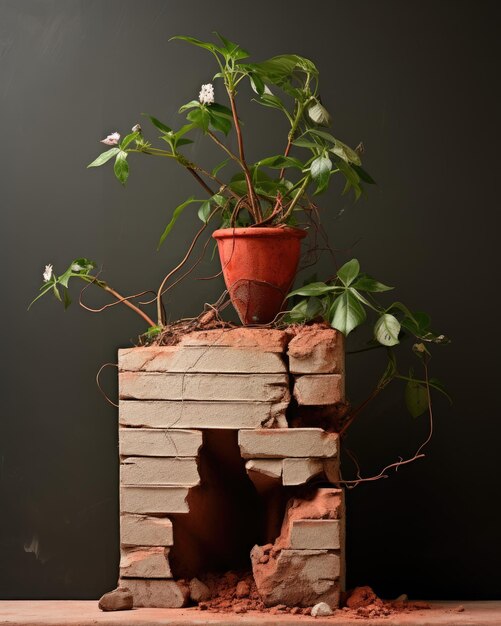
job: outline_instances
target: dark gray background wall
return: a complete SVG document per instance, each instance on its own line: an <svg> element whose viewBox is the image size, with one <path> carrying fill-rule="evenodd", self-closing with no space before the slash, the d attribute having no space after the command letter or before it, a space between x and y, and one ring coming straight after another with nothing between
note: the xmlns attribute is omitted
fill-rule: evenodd
<svg viewBox="0 0 501 626"><path fill-rule="evenodd" d="M436 598L499 598L499 495L500 491L498 365L498 311L493 304L498 237L498 70L496 2L364 0L308 3L293 1L67 0L0 0L1 203L2 349L0 459L0 598L95 598L115 585L117 570L117 414L98 392L94 379L97 369L144 330L139 318L117 308L93 316L75 305L66 314L54 300L44 300L28 313L25 307L40 285L43 266L51 261L60 273L73 257L85 255L98 261L107 280L126 294L154 287L180 258L198 223L194 213L185 213L174 235L158 253L155 244L174 206L197 190L188 174L161 160L132 158L130 183L125 191L113 178L109 168L90 172L84 168L102 148L98 140L115 129L125 134L145 111L177 125L176 108L197 95L201 83L209 81L215 69L204 52L167 39L183 33L206 38L216 29L250 49L259 60L286 51L314 58L320 68L323 101L332 112L334 133L352 145L364 140L366 165L379 184L357 205L332 193L324 198L323 220L341 262L356 255L365 269L398 289L398 299L431 313L436 328L454 338L451 345L434 352L432 371L446 382L455 400L452 408L440 397L435 402L435 433L426 458L381 481L363 485L348 493L349 585L370 584L381 594ZM426 418L410 419L402 405L402 389L396 384L355 423L347 443L358 456L365 476L377 473L384 464L413 453L427 432ZM279 116L248 103L241 105L250 159L279 151L284 144ZM170 319L193 315L222 292L221 280L197 282L192 278L179 285L167 302ZM364 398L385 363L382 354L349 357L349 392L354 402ZM217 155L198 140L187 154L214 162ZM101 377L109 394L117 393L112 367ZM329 256L320 261L320 276L333 273ZM205 263L197 276L214 274L217 264ZM88 290L87 302L105 303Z"/></svg>

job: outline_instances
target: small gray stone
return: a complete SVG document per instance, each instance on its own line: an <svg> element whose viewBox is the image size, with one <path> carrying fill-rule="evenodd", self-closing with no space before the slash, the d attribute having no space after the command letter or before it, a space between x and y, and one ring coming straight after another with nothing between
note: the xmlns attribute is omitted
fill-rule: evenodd
<svg viewBox="0 0 501 626"><path fill-rule="evenodd" d="M320 602L313 606L311 611L311 615L314 617L328 616L333 614L332 610L328 604L324 602Z"/></svg>
<svg viewBox="0 0 501 626"><path fill-rule="evenodd" d="M122 587L117 588L104 594L99 601L98 606L101 611L108 611L131 610L133 607L133 597L129 589Z"/></svg>
<svg viewBox="0 0 501 626"><path fill-rule="evenodd" d="M189 586L190 596L193 601L197 603L206 601L210 599L211 595L209 588L203 582L196 578L194 578L190 581Z"/></svg>

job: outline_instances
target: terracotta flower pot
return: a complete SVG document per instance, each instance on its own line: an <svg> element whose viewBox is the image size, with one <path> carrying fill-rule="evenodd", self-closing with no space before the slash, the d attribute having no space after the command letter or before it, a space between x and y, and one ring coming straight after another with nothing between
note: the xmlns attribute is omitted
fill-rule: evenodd
<svg viewBox="0 0 501 626"><path fill-rule="evenodd" d="M304 230L287 227L258 227L254 228L232 228L216 230L213 235L217 242L224 278L232 303L244 325L251 324L263 324L271 322L280 311L285 298L290 289L296 273L300 255L300 241L307 235Z"/></svg>

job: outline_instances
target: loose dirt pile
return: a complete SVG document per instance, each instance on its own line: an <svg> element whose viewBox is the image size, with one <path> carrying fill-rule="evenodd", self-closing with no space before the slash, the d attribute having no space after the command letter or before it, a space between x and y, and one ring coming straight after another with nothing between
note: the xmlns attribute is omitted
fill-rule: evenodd
<svg viewBox="0 0 501 626"><path fill-rule="evenodd" d="M220 575L208 575L202 579L210 591L210 599L198 603L198 610L220 613L232 613L241 614L253 611L271 614L288 614L311 615L311 608L289 607L282 605L267 608L260 599L252 574L245 572L230 572ZM354 618L366 619L386 617L392 615L431 608L430 604L423 602L415 602L404 599L389 601L381 600L369 586L355 588L347 593L343 599L344 607L334 611L333 617L341 614Z"/></svg>

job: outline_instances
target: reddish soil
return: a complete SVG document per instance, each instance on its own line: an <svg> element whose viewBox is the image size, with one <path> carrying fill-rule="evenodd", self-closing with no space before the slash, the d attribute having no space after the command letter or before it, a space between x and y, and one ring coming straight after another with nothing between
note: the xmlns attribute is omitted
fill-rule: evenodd
<svg viewBox="0 0 501 626"><path fill-rule="evenodd" d="M235 572L231 571L221 575L208 575L202 579L211 591L211 598L207 601L198 604L198 610L219 613L232 613L241 614L249 612L258 612L272 614L288 614L307 615L311 614L311 608L291 607L280 605L268 608L263 604L257 591L252 574L245 572ZM425 602L415 602L407 600L387 601L381 600L369 586L355 588L346 594L343 603L344 607L334 611L334 615L342 614L352 618L368 619L384 617L426 609L431 609L431 605Z"/></svg>

